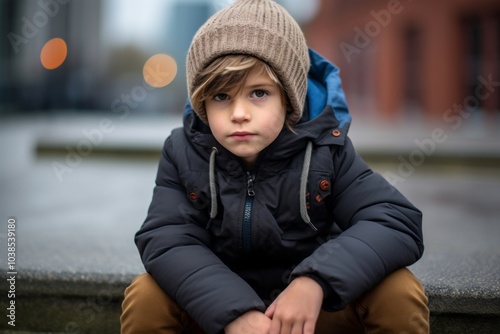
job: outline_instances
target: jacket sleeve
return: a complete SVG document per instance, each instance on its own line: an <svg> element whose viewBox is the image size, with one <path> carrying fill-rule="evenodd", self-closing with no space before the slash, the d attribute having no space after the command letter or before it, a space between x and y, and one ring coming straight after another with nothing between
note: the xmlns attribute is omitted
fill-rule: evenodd
<svg viewBox="0 0 500 334"><path fill-rule="evenodd" d="M156 184L146 220L135 236L135 241L147 272L151 274L162 289L171 297L208 333L222 333L225 326L240 315L251 309L265 310L264 304L253 289L241 278L230 270L209 248L210 234L204 227L207 223L209 218L205 210L199 210L188 200L186 192L179 180L179 172L171 156L173 151L171 137L165 143L160 161Z"/></svg>
<svg viewBox="0 0 500 334"><path fill-rule="evenodd" d="M368 290L394 270L413 264L421 257L423 252L422 229L421 225L422 215L408 200L381 176L370 169L355 151L349 138L347 138L344 146L340 147L334 158L335 178L333 188L333 213L335 222L343 232L335 238L324 241L312 255L302 261L293 271L292 278L303 275L313 276L325 289L325 285L331 289L327 288L323 307L328 310L339 310Z"/></svg>

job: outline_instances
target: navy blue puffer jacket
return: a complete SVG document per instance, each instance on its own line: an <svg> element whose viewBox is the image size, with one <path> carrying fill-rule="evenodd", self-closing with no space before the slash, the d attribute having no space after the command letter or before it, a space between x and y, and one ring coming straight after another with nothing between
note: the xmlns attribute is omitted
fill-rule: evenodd
<svg viewBox="0 0 500 334"><path fill-rule="evenodd" d="M135 239L146 269L166 292L178 302L207 333L222 333L224 326L250 309L263 310L295 276L307 275L319 282L325 291L324 310L339 310L396 269L413 264L421 257L423 249L420 211L382 177L370 169L356 153L347 135L350 119L336 67L311 50L311 65L306 106L303 119L295 126L296 135L284 129L276 140L261 153L253 171L247 171L240 159L226 150L214 139L209 129L187 105L182 129L177 129L165 140L152 201L147 217Z"/></svg>

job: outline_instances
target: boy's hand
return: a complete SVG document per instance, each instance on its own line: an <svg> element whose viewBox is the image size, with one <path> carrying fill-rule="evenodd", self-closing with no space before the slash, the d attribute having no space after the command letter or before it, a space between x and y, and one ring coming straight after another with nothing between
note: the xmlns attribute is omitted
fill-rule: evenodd
<svg viewBox="0 0 500 334"><path fill-rule="evenodd" d="M271 323L271 319L262 313L256 310L252 310L245 313L228 324L224 329L226 334L259 334L268 333L270 328Z"/></svg>
<svg viewBox="0 0 500 334"><path fill-rule="evenodd" d="M321 286L311 278L305 276L301 276L294 279L289 285L266 310L265 315L272 319L269 334L313 334L321 308L323 297L323 291Z"/></svg>

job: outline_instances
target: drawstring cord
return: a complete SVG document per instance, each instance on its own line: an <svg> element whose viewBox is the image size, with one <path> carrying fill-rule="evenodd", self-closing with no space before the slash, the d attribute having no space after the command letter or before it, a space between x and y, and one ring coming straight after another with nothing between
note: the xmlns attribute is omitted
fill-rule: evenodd
<svg viewBox="0 0 500 334"><path fill-rule="evenodd" d="M212 150L210 155L209 166L209 185L210 189L211 203L210 218L213 219L217 216L217 194L215 176L215 156L218 152L217 148L212 146Z"/></svg>
<svg viewBox="0 0 500 334"><path fill-rule="evenodd" d="M315 231L318 229L313 225L307 212L307 202L306 193L308 177L311 162L312 148L312 142L308 142L305 153L301 177L300 186L300 193L299 191L300 199L300 213L303 220L306 223Z"/></svg>

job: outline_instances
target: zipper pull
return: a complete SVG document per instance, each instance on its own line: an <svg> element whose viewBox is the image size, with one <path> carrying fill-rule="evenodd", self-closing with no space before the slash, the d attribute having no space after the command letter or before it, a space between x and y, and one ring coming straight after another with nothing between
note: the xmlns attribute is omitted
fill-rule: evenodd
<svg viewBox="0 0 500 334"><path fill-rule="evenodd" d="M254 182L255 176L249 172L247 170L247 190L248 196L252 196L251 197L255 196L254 186Z"/></svg>

